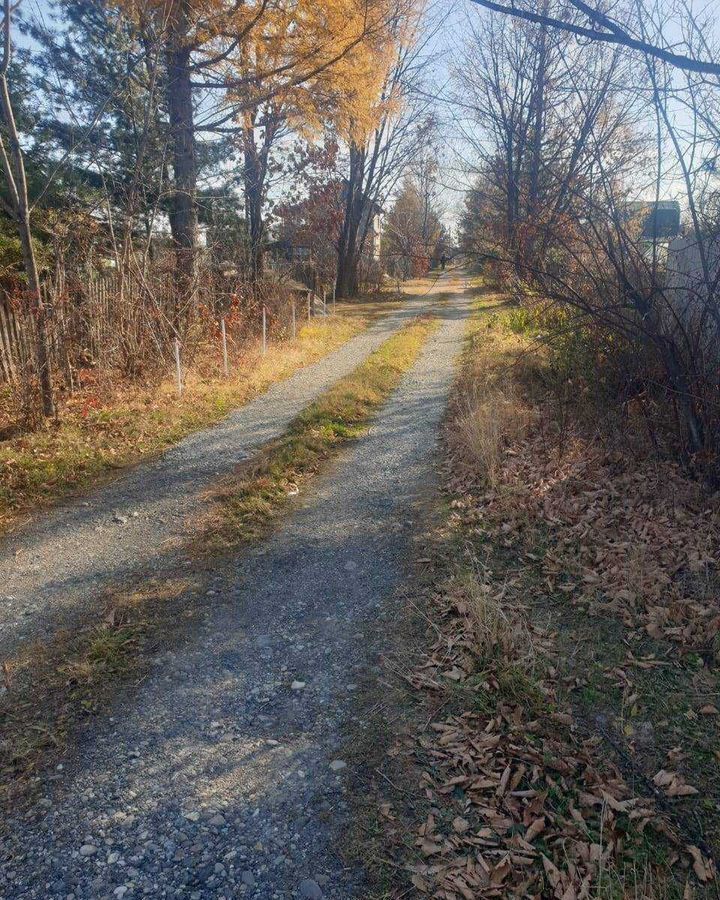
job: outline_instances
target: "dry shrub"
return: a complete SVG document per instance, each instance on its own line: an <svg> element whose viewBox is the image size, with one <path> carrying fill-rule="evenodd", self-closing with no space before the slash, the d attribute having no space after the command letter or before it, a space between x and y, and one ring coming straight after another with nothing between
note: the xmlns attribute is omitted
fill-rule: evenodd
<svg viewBox="0 0 720 900"><path fill-rule="evenodd" d="M454 393L446 443L452 457L454 470L475 480L479 478L492 488L498 484L501 470L513 444L523 440L533 422L534 414L529 399L534 395L539 372L538 355L527 337L512 332L506 325L507 316L492 315L477 322L466 353L460 377Z"/></svg>

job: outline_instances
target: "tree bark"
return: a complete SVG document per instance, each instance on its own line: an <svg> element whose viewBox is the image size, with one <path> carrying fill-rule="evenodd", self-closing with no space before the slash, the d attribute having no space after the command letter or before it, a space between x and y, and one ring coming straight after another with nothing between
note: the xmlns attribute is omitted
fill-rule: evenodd
<svg viewBox="0 0 720 900"><path fill-rule="evenodd" d="M350 148L350 170L346 191L344 220L338 248L338 263L336 283L336 297L340 299L354 296L358 289L358 273L362 242L360 234L365 207L364 185L365 151L353 143Z"/></svg>
<svg viewBox="0 0 720 900"><path fill-rule="evenodd" d="M255 135L256 115L254 111L248 111L245 115L243 130L243 151L244 165L243 176L245 204L249 241L249 258L251 278L254 284L262 277L264 265L263 243L264 239L263 200L266 167L256 144Z"/></svg>
<svg viewBox="0 0 720 900"><path fill-rule="evenodd" d="M539 34L535 83L532 101L533 107L532 120L532 147L530 163L528 199L528 217L530 226L526 251L529 263L535 267L537 261L535 257L536 238L540 224L540 173L542 162L545 114L547 66L547 26L541 25ZM545 0L542 13L547 16L548 2Z"/></svg>
<svg viewBox="0 0 720 900"><path fill-rule="evenodd" d="M34 251L30 221L26 197L18 212L17 225L22 247L24 266L28 282L31 307L35 316L36 334L35 349L44 417L53 417L55 410L49 344L47 307L42 297L40 280Z"/></svg>

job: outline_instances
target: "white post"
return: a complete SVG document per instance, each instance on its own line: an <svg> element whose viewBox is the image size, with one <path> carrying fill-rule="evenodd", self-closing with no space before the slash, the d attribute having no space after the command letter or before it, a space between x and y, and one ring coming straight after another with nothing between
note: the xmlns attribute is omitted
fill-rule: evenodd
<svg viewBox="0 0 720 900"><path fill-rule="evenodd" d="M267 351L267 323L266 308L263 304L262 313L262 352L264 356Z"/></svg>
<svg viewBox="0 0 720 900"><path fill-rule="evenodd" d="M182 377L181 366L180 345L180 341L176 337L174 346L176 370L176 379L178 396L182 396Z"/></svg>
<svg viewBox="0 0 720 900"><path fill-rule="evenodd" d="M326 317L327 315L326 288L324 287L323 287L322 300L323 298L323 316Z"/></svg>
<svg viewBox="0 0 720 900"><path fill-rule="evenodd" d="M292 336L293 342L297 336L296 313L296 307L295 300L293 297L292 304Z"/></svg>
<svg viewBox="0 0 720 900"><path fill-rule="evenodd" d="M229 375L228 353L227 344L227 340L225 319L224 316L221 320L221 331L222 343L223 357L224 373L227 378Z"/></svg>

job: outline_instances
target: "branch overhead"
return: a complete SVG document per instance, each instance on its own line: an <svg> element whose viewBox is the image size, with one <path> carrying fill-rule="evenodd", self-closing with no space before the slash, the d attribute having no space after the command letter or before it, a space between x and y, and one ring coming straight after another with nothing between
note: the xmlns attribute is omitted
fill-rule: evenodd
<svg viewBox="0 0 720 900"><path fill-rule="evenodd" d="M494 0L470 0L475 4L494 12L507 15L536 24L559 29L585 39L626 47L662 61L676 68L691 72L720 77L720 64L710 60L699 59L683 54L676 53L667 48L633 36L626 29L606 15L579 0L571 0L572 6L587 17L591 24L586 26L575 22L536 12L519 5L513 0L508 3L501 3Z"/></svg>

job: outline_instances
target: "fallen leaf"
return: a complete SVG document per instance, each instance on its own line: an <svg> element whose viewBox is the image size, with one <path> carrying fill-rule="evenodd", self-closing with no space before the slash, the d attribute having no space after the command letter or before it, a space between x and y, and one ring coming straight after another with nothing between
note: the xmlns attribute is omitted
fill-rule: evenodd
<svg viewBox="0 0 720 900"><path fill-rule="evenodd" d="M693 845L688 845L687 849L693 860L693 870L696 876L701 882L705 883L714 879L715 875L713 862L705 858L699 848Z"/></svg>

